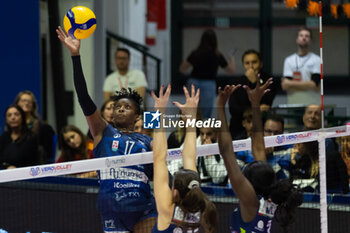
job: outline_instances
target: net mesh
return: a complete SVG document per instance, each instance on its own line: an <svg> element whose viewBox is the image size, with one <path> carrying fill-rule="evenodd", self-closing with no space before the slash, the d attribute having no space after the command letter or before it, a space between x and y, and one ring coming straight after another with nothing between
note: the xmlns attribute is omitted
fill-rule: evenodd
<svg viewBox="0 0 350 233"><path fill-rule="evenodd" d="M146 164L152 165L152 152L140 154L85 160L79 161L13 169L0 172L0 228L10 232L103 232L103 224L116 224L112 222L102 224L100 212L97 206L99 187L98 170L101 175L111 175L111 171L123 166ZM349 126L342 126L320 130L265 137L265 147L283 147L285 151L275 150L276 154L270 162L279 176L293 176L296 184L300 185L304 190L304 203L297 209L295 222L290 226L290 232L320 232L321 227L327 227L329 232L350 232L350 227L347 221L350 216L350 194L344 194L349 188L349 175L350 131ZM229 223L230 217L238 202L230 186L225 168L216 143L198 146L197 151L198 156L197 164L201 173L202 185L203 190L215 204L219 215L219 220L217 232L229 232ZM295 160L302 159L292 154L295 147L303 147L309 150L317 150L320 156L299 164L306 165L298 167L291 172L284 168L280 158L289 153ZM244 164L244 157L239 157L239 153L248 154L252 143L249 139L232 142L240 164ZM181 158L181 149L169 149L168 154L168 163L170 172L180 168L182 164L175 160ZM326 179L326 194L320 188L320 181L323 174ZM272 226L272 232L283 232L275 221ZM340 151L334 154L326 151L331 148L330 144L334 146L334 151ZM325 169L318 162L323 162L327 165ZM321 198L326 197L326 204L322 203ZM324 150L320 145L325 142ZM322 152L325 156L322 160Z"/></svg>

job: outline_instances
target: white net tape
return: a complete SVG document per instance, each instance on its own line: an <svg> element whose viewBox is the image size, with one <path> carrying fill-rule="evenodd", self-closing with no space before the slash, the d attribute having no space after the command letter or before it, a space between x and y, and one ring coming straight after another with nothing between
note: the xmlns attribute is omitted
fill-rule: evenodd
<svg viewBox="0 0 350 233"><path fill-rule="evenodd" d="M117 156L84 160L70 162L50 164L37 166L26 167L0 171L0 183L14 181L23 180L53 176L73 174L109 168L151 163L153 162L153 152L147 152L145 153L141 153L129 155ZM265 147L271 147L314 141L316 141L322 138L328 138L346 136L350 135L350 125L342 126L330 128L311 131L306 131L280 135L265 137ZM220 153L216 142L215 144L202 145L197 147L197 156L204 156ZM251 150L251 140L249 139L243 140L233 141L234 152ZM169 149L167 160L171 160L181 158L182 154L182 149ZM320 174L324 171L320 170ZM324 162L326 162L320 158Z"/></svg>

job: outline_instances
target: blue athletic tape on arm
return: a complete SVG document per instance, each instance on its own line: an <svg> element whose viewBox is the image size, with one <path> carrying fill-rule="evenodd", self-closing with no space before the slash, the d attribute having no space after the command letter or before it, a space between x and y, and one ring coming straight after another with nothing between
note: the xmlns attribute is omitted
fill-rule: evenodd
<svg viewBox="0 0 350 233"><path fill-rule="evenodd" d="M74 75L74 82L75 90L76 90L79 102L85 116L89 116L93 114L96 110L97 108L88 93L87 87L82 68L81 63L80 56L72 56Z"/></svg>

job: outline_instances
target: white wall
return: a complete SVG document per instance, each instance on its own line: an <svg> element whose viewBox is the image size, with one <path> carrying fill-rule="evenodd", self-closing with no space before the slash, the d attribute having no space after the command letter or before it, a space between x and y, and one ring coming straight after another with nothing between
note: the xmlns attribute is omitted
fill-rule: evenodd
<svg viewBox="0 0 350 233"><path fill-rule="evenodd" d="M171 46L171 25L170 21L171 17L171 11L170 7L171 3L171 0L167 0L166 3L166 29L164 30L158 30L157 33L156 40L156 44L153 46L149 46L150 50L150 53L162 59L161 68L161 84L166 84L170 83L171 79L170 77L171 73L171 50L170 52Z"/></svg>

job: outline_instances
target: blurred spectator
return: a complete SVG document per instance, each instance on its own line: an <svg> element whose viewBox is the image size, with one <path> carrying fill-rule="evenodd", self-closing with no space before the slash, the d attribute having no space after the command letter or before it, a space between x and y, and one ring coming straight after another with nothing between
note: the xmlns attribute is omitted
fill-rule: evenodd
<svg viewBox="0 0 350 233"><path fill-rule="evenodd" d="M226 185L228 180L227 176L227 172L225 167L224 162L220 155L210 155L202 157L197 157L197 168L200 175L201 180L202 184ZM199 135L196 141L198 146L208 144L217 143L217 134L215 128L207 128L203 127L199 129ZM178 159L174 160L168 161L168 167L169 173L173 175L177 170L183 168L182 159ZM180 148L184 148L182 144Z"/></svg>
<svg viewBox="0 0 350 233"><path fill-rule="evenodd" d="M117 48L115 55L115 62L117 70L112 73L108 75L104 82L104 86L103 89L105 102L116 92L114 91L119 91L123 88L128 89L128 88L135 89L142 98L145 99L145 94L147 86L147 82L144 74L142 71L134 69L129 69L130 59L130 51L125 48Z"/></svg>
<svg viewBox="0 0 350 233"><path fill-rule="evenodd" d="M302 185L306 186L306 191L310 188L315 189L318 184L317 180L319 179L319 159L318 142L309 142L307 143L295 144L292 149L291 158L292 168L291 172L293 177L304 180ZM349 188L348 183L348 176L346 172L346 166L338 150L338 146L333 139L327 137L326 142L327 184L327 191L334 193L347 193ZM321 106L317 105L310 105L305 108L305 111L303 117L304 128L307 130L315 130L321 128ZM307 181L304 179L310 179Z"/></svg>
<svg viewBox="0 0 350 233"><path fill-rule="evenodd" d="M318 142L314 141L300 144L295 144L292 151L291 158L291 162L292 166L291 173L292 178L296 181L297 184L300 184L305 191L314 191L318 188L319 180L319 159ZM326 153L326 169L327 191L330 193L349 193L349 188L348 177L345 164L341 158L340 154L336 151Z"/></svg>
<svg viewBox="0 0 350 233"><path fill-rule="evenodd" d="M283 90L287 91L288 104L303 104L301 105L320 104L321 99L320 96L319 82L320 84L320 63L321 61L319 56L309 51L309 47L311 42L312 37L311 30L305 27L301 27L297 33L296 43L298 47L297 53L295 53L287 57L284 62L283 72L283 76L281 84Z"/></svg>
<svg viewBox="0 0 350 233"><path fill-rule="evenodd" d="M183 144L185 136L186 129L184 128L177 127L175 131L171 132L167 139L168 145L168 149L178 148Z"/></svg>
<svg viewBox="0 0 350 233"><path fill-rule="evenodd" d="M216 185L226 185L228 180L227 172L221 155L217 154L215 155L211 155L199 157L197 159L197 166L200 176L202 183L212 183ZM206 128L202 127L204 128L200 128L200 135L197 139L197 146L202 145L208 144L217 143L217 134L216 129L212 128Z"/></svg>
<svg viewBox="0 0 350 233"><path fill-rule="evenodd" d="M1 135L0 140L0 161L1 169L7 169L34 165L38 163L38 148L37 139L35 135L28 128L26 124L25 115L24 111L17 105L11 105L5 110L6 126L5 132Z"/></svg>
<svg viewBox="0 0 350 233"><path fill-rule="evenodd" d="M271 165L274 170L276 174L276 179L281 179L288 178L290 173L290 166L291 158L290 160L291 149L294 145L285 145L287 146L282 146L265 148L266 158L267 162ZM272 136L280 134L283 134L284 130L284 122L283 118L277 115L267 115L264 124L264 136ZM236 153L236 157L239 165L242 170L244 165L254 161L254 158L251 150L247 151L240 151Z"/></svg>
<svg viewBox="0 0 350 233"><path fill-rule="evenodd" d="M108 99L108 100L104 102L104 103L101 107L100 111L102 116L109 124L114 125L113 118L113 111L114 101L112 99Z"/></svg>
<svg viewBox="0 0 350 233"><path fill-rule="evenodd" d="M114 101L111 99L109 99L105 101L101 107L100 111L102 118L106 120L107 122L113 126L114 125L113 118L113 111ZM89 139L93 140L90 130L89 130L87 134L87 135Z"/></svg>
<svg viewBox="0 0 350 233"><path fill-rule="evenodd" d="M251 137L251 132L253 124L252 123L252 112L251 108L248 108L244 111L243 116L242 125L244 129L243 133L232 140L236 140L243 139Z"/></svg>
<svg viewBox="0 0 350 233"><path fill-rule="evenodd" d="M154 137L152 136L153 134L153 130L151 129L145 129L143 126L143 114L141 114L138 118L136 122L135 123L134 132L137 133L143 134L148 136L150 137Z"/></svg>
<svg viewBox="0 0 350 233"><path fill-rule="evenodd" d="M92 154L93 146L93 142L86 137L77 127L72 125L68 125L63 128L59 134L58 139L59 149L61 150L61 154L56 162L65 162L93 158L93 152Z"/></svg>
<svg viewBox="0 0 350 233"><path fill-rule="evenodd" d="M261 85L267 81L271 76L262 70L263 63L262 62L260 53L257 50L249 49L243 53L242 57L242 61L245 71L245 75L242 76L236 81L232 84L238 85L237 84L245 85L250 87L250 89L254 89L258 81ZM229 103L229 110L231 115L230 124L230 131L233 139L237 140L243 138L238 138L243 135L244 129L241 123L243 118L243 114L245 110L251 108L251 104L248 98L248 96L244 88L239 88L230 96ZM279 82L274 78L273 81L269 86L270 91L263 96L261 101L260 106L261 111L268 111L272 104L276 94L279 88Z"/></svg>
<svg viewBox="0 0 350 233"><path fill-rule="evenodd" d="M31 91L22 91L24 92L19 92L15 99L15 103L22 108L25 113L27 127L35 134L36 134L39 141L39 158L38 163L46 163L50 162L54 160L53 156L54 156L56 148L54 148L54 137L55 133L53 129L49 124L40 122L40 118L38 112L38 104L34 95Z"/></svg>
<svg viewBox="0 0 350 233"><path fill-rule="evenodd" d="M310 105L305 108L305 111L303 115L303 119L304 129L309 130L313 130L320 129L321 127L321 106L319 105ZM327 138L326 141L326 153L332 153L338 150L338 146L334 140L333 138Z"/></svg>
<svg viewBox="0 0 350 233"><path fill-rule="evenodd" d="M349 184L350 182L350 136L345 136L347 137L342 137L338 138L338 141L340 145L340 152L341 156L345 163L347 168L347 172L349 179Z"/></svg>
<svg viewBox="0 0 350 233"><path fill-rule="evenodd" d="M218 44L216 35L214 31L210 29L204 31L201 37L200 43L198 47L193 51L191 53L185 61L180 65L179 70L181 73L185 73L190 67L194 67L193 68L186 86L190 87L192 83L196 88L200 88L200 92L201 91L199 104L198 106L203 118L210 118L212 113L213 104L216 96L216 77L219 66L225 69L226 73L233 74L235 67L235 62L233 54L231 54L228 63L222 54L218 49Z"/></svg>

